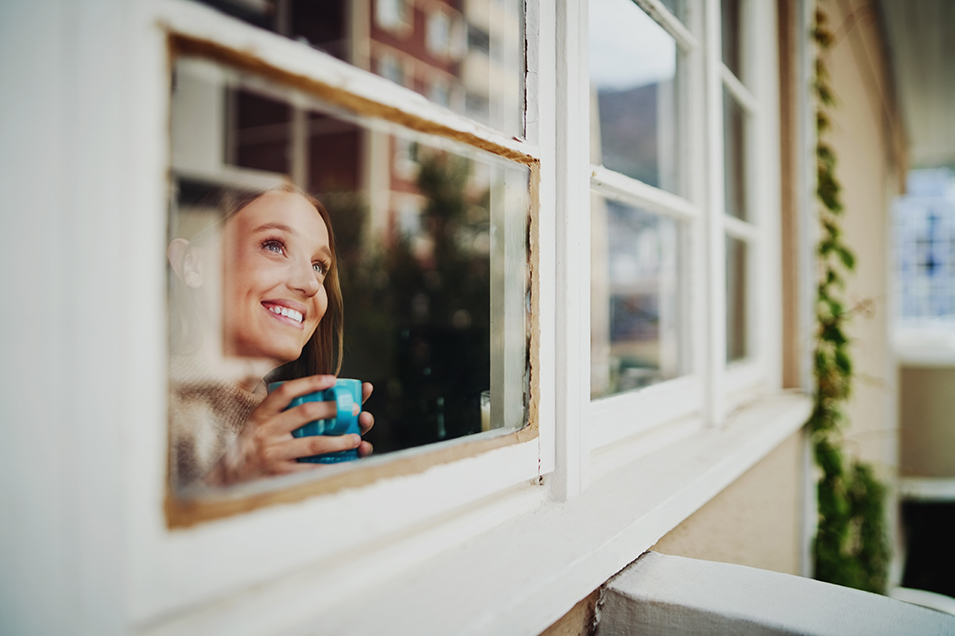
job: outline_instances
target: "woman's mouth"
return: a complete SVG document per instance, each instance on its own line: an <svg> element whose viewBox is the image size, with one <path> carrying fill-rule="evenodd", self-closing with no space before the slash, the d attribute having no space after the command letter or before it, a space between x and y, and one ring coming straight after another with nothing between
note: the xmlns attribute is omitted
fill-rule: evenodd
<svg viewBox="0 0 955 636"><path fill-rule="evenodd" d="M275 316L284 321L300 326L302 325L304 317L302 313L284 306L270 303L269 304L263 303L263 306Z"/></svg>

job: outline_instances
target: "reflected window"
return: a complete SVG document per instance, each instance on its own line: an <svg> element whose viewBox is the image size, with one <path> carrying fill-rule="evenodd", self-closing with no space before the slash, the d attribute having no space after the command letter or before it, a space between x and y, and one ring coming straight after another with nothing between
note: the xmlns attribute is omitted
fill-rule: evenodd
<svg viewBox="0 0 955 636"><path fill-rule="evenodd" d="M744 58L742 54L743 45L742 10L741 4L743 0L721 0L721 25L722 61L731 72L739 79L744 80L742 64Z"/></svg>
<svg viewBox="0 0 955 636"><path fill-rule="evenodd" d="M678 154L680 128L678 124L678 74L680 56L675 39L630 0L593 0L590 4L590 43L591 125L591 161L651 185L676 193L682 192L678 177Z"/></svg>
<svg viewBox="0 0 955 636"><path fill-rule="evenodd" d="M375 0L375 13L376 23L381 27L385 29L396 30L401 30L411 26L410 16L410 12L407 0Z"/></svg>
<svg viewBox="0 0 955 636"><path fill-rule="evenodd" d="M172 176L168 242L171 476L181 496L200 496L210 488L247 482L270 474L331 467L314 465L380 455L472 435L494 435L524 426L526 390L525 379L526 222L529 203L529 169L471 147L344 111L282 85L202 59L180 58L175 65L171 108ZM317 373L365 381L364 407L358 424L364 442L345 460L323 461L342 449L287 435L301 424L341 416L328 394L320 402L332 415L304 419L285 433L279 453L285 462L257 472L244 462L243 434L267 421L288 427L294 409L272 408L267 388L273 382L292 384Z"/></svg>
<svg viewBox="0 0 955 636"><path fill-rule="evenodd" d="M680 375L683 346L679 337L680 315L679 288L680 224L673 220L594 194L592 198L591 331L591 397L596 398L641 388Z"/></svg>
<svg viewBox="0 0 955 636"><path fill-rule="evenodd" d="M489 125L511 136L524 136L524 0L435 0L424 3L405 0L196 0L256 26L302 42L419 93L430 100ZM432 79L436 76L444 77L443 85L436 88Z"/></svg>

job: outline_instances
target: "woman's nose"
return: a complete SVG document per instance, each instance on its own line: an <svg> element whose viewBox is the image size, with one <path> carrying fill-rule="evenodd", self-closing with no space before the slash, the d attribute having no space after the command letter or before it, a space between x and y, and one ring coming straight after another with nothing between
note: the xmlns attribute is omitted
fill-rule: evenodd
<svg viewBox="0 0 955 636"><path fill-rule="evenodd" d="M300 261L293 265L293 270L290 274L289 286L294 289L299 291L308 297L314 296L318 291L322 285L317 276L312 263L309 261Z"/></svg>

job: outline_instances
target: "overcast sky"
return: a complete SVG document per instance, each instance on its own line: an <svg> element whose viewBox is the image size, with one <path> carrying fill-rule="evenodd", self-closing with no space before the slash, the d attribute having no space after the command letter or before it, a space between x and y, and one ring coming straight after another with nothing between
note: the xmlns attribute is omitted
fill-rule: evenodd
<svg viewBox="0 0 955 636"><path fill-rule="evenodd" d="M602 88L625 89L658 82L663 79L672 78L675 73L676 46L674 39L630 0L591 0L589 16L590 24L590 59L589 63L591 82Z"/></svg>

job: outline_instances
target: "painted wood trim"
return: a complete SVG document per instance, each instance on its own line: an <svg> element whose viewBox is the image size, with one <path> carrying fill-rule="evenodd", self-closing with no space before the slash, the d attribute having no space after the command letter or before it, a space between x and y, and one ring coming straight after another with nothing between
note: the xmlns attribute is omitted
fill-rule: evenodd
<svg viewBox="0 0 955 636"><path fill-rule="evenodd" d="M698 40L689 29L666 8L660 0L633 0L642 9L674 38L680 48L687 52L697 49L700 45Z"/></svg>
<svg viewBox="0 0 955 636"><path fill-rule="evenodd" d="M591 432L591 448L595 450L629 436L634 435L669 422L680 420L699 413L702 406L702 380L697 376L685 376L657 384L632 393L618 395L591 401L589 412L589 421Z"/></svg>
<svg viewBox="0 0 955 636"><path fill-rule="evenodd" d="M731 237L750 243L758 242L761 236L760 229L757 225L729 215L724 215L722 220L725 232ZM752 177L757 176L754 170L748 176ZM760 264L759 259L753 259L756 265Z"/></svg>
<svg viewBox="0 0 955 636"><path fill-rule="evenodd" d="M747 114L754 117L759 115L760 107L759 102L755 96L750 91L725 65L720 64L720 75L724 86L730 94L740 105Z"/></svg>
<svg viewBox="0 0 955 636"><path fill-rule="evenodd" d="M421 95L303 44L243 23L201 5L183 0L161 0L158 24L169 33L171 55L192 55L222 62L237 68L259 74L313 94L328 102L360 114L388 120L414 130L457 140L516 162L529 165L540 161L539 149L516 137L509 136L430 102Z"/></svg>
<svg viewBox="0 0 955 636"><path fill-rule="evenodd" d="M590 182L593 189L608 198L615 200L682 221L692 221L700 219L702 215L698 206L682 197L649 185L601 166L591 165L591 173Z"/></svg>
<svg viewBox="0 0 955 636"><path fill-rule="evenodd" d="M583 290L589 290L590 254L589 126L588 7L586 0L568 0L558 4L556 15L556 158L556 303L556 447L555 496L562 500L574 499L587 487L589 458L586 425L586 410L589 403L590 335L590 297Z"/></svg>
<svg viewBox="0 0 955 636"><path fill-rule="evenodd" d="M720 9L718 0L704 0L705 91L706 179L706 208L705 223L706 245L706 279L703 284L706 291L706 325L705 346L707 354L704 377L708 380L704 389L705 399L705 421L712 426L721 422L725 414L723 379L726 353L725 236L723 227L724 203L722 80Z"/></svg>
<svg viewBox="0 0 955 636"><path fill-rule="evenodd" d="M757 401L739 413L729 428L707 427L606 474L570 502L548 500L458 546L445 550L424 564L396 573L389 568L377 576L374 568L362 569L362 587L354 588L355 562L346 560L304 570L291 581L282 580L245 591L240 604L231 599L194 608L172 619L141 625L141 636L168 636L194 633L251 632L256 626L292 632L315 631L332 634L380 635L384 616L392 624L414 624L419 634L494 634L503 636L540 633L578 602L712 498L800 428L810 413L811 403L807 397L787 395ZM471 511L477 519L483 512L479 506Z"/></svg>

